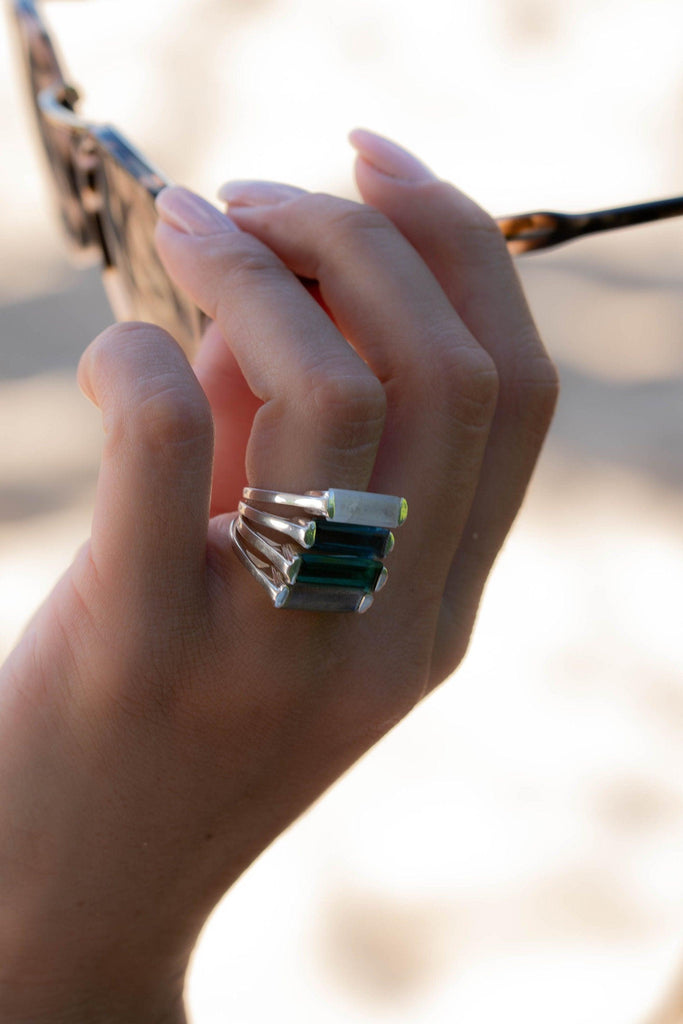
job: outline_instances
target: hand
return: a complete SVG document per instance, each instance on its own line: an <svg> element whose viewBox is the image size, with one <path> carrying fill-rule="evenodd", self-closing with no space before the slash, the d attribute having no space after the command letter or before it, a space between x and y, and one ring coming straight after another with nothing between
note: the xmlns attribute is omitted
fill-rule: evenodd
<svg viewBox="0 0 683 1024"><path fill-rule="evenodd" d="M196 937L211 908L250 862L336 778L458 665L465 651L484 583L521 501L555 406L556 376L533 326L502 237L489 216L403 151L368 133L357 132L357 181L367 206L263 183L234 183L227 188L231 220L185 190L168 190L159 199L158 248L171 275L213 319L193 373L175 342L154 326L127 323L104 332L87 350L79 368L82 388L102 410L105 442L91 538L50 597L4 668L0 688L0 1021L181 1021L183 975ZM232 553L227 528L245 481L254 485L297 491L333 486L405 495L411 512L389 561L390 580L367 616L277 611ZM296 276L319 281L319 304Z"/></svg>

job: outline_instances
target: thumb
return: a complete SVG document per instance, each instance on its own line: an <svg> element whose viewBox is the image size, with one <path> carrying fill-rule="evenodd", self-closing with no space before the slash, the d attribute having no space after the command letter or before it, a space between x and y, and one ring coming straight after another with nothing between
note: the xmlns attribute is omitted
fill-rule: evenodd
<svg viewBox="0 0 683 1024"><path fill-rule="evenodd" d="M105 330L85 351L79 367L79 382L84 392L102 411L105 440L95 506L91 551L100 580L116 586L131 599L178 595L187 598L187 586L199 586L203 576L208 523L213 441L212 419L207 400L179 345L162 329L142 323L124 323Z"/></svg>

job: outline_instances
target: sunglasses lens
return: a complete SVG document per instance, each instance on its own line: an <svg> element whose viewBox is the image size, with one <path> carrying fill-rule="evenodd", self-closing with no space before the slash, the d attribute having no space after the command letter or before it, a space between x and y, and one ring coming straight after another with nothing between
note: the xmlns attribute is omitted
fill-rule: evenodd
<svg viewBox="0 0 683 1024"><path fill-rule="evenodd" d="M141 320L154 323L166 329L178 342L190 357L194 354L201 334L202 314L171 281L159 259L154 242L154 231L157 219L153 198L167 184L121 136L110 127L94 128L98 144L94 186L98 199L103 248L107 265L104 276L110 301L118 320Z"/></svg>

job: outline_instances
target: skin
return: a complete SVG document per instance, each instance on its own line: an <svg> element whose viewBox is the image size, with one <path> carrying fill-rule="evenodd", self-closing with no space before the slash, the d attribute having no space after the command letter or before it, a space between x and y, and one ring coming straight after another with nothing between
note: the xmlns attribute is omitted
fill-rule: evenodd
<svg viewBox="0 0 683 1024"><path fill-rule="evenodd" d="M459 665L465 652L484 583L519 507L551 419L557 392L556 375L535 330L502 237L487 214L396 146L358 131L356 175L365 205L260 183L236 183L227 188L231 219L179 189L161 196L157 246L170 274L213 319L193 370L172 338L149 324L123 324L104 331L86 351L78 373L83 390L102 410L104 446L91 538L33 620L0 675L0 1021L5 1022L183 1022L183 977L199 931L216 902L262 850L366 750ZM244 483L296 491L333 486L404 495L411 511L389 560L390 581L366 616L276 611L231 551L227 528ZM318 302L298 277L318 280Z"/></svg>

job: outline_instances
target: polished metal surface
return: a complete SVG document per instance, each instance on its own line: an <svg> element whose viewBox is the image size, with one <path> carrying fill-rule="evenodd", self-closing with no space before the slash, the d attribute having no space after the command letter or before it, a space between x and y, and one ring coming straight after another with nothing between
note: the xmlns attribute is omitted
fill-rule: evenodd
<svg viewBox="0 0 683 1024"><path fill-rule="evenodd" d="M290 509L295 509L313 516L328 517L328 497L327 492L309 492L302 494L250 487L245 487L243 493L243 501L284 507Z"/></svg>
<svg viewBox="0 0 683 1024"><path fill-rule="evenodd" d="M315 521L301 519L290 520L256 508L244 502L239 502L238 509L239 515L258 525L274 531L294 541L303 548L311 548L315 540Z"/></svg>
<svg viewBox="0 0 683 1024"><path fill-rule="evenodd" d="M243 493L244 501L298 510L313 516L323 517L340 523L392 528L402 525L407 516L407 503L404 498L362 491L354 491L342 489L329 489L325 491L312 491L302 494L247 487Z"/></svg>
<svg viewBox="0 0 683 1024"><path fill-rule="evenodd" d="M251 528L241 515L236 521L239 534L244 543L260 555L282 576L284 581L290 584L295 582L301 563L301 556L286 554L276 546L268 541L260 534Z"/></svg>
<svg viewBox="0 0 683 1024"><path fill-rule="evenodd" d="M246 487L239 505L239 516L231 525L231 534L237 555L253 577L267 590L275 607L296 610L340 612L364 612L372 605L375 594L385 586L389 574L383 560L395 544L390 528L400 526L407 516L407 502L395 496L337 489L302 494ZM309 521L300 518L302 511L317 517ZM269 511L268 506L282 514Z"/></svg>
<svg viewBox="0 0 683 1024"><path fill-rule="evenodd" d="M265 562L262 567L257 565L254 557L249 554L240 537L237 530L237 521L233 520L230 525L230 532L233 548L241 563L267 592L276 607L281 606L282 602L286 597L287 585L275 583L264 570Z"/></svg>
<svg viewBox="0 0 683 1024"><path fill-rule="evenodd" d="M256 558L245 546L238 532L237 521L233 520L230 525L230 533L235 553L242 564L267 593L276 608L297 611L364 613L370 608L373 602L373 596L363 591L347 588L298 585L290 586L285 583L278 584L267 574L265 563L257 564Z"/></svg>

